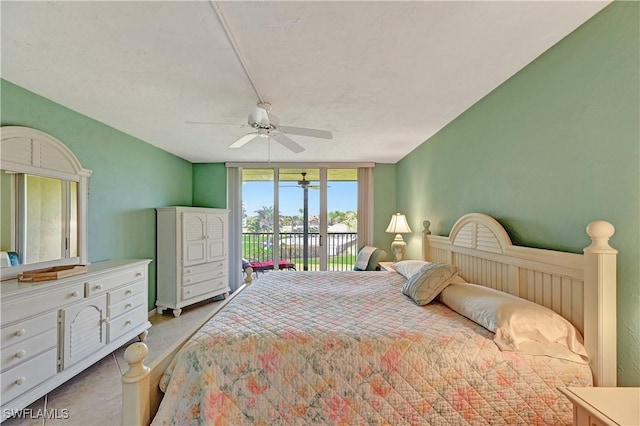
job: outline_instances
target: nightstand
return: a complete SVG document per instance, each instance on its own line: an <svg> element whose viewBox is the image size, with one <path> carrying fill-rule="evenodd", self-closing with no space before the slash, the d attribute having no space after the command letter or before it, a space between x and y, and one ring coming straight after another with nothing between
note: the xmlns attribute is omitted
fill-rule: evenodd
<svg viewBox="0 0 640 426"><path fill-rule="evenodd" d="M573 426L636 425L640 425L640 388L634 387L619 387L615 388L607 387L571 387L558 389L573 403Z"/></svg>
<svg viewBox="0 0 640 426"><path fill-rule="evenodd" d="M397 272L394 266L393 262L379 262L380 270L383 271L393 272Z"/></svg>

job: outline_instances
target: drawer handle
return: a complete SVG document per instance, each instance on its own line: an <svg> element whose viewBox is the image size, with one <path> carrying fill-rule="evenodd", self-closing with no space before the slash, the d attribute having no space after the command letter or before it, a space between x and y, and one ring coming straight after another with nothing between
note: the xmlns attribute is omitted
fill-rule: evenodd
<svg viewBox="0 0 640 426"><path fill-rule="evenodd" d="M186 273L191 273L191 270L189 269L184 272Z"/></svg>
<svg viewBox="0 0 640 426"><path fill-rule="evenodd" d="M127 289L129 290L126 290L125 294L132 294L132 290L131 289Z"/></svg>
<svg viewBox="0 0 640 426"><path fill-rule="evenodd" d="M137 277L141 277L144 275L140 272L138 272L134 275Z"/></svg>
<svg viewBox="0 0 640 426"><path fill-rule="evenodd" d="M125 308L131 308L132 307L132 303L127 303L129 304L126 304Z"/></svg>
<svg viewBox="0 0 640 426"><path fill-rule="evenodd" d="M125 322L125 326L131 325L132 324L132 320L130 319L129 319Z"/></svg>
<svg viewBox="0 0 640 426"><path fill-rule="evenodd" d="M189 290L185 293L187 294L191 294L191 290Z"/></svg>
<svg viewBox="0 0 640 426"><path fill-rule="evenodd" d="M19 337L24 335L26 332L27 331L23 328L21 329L20 329L15 332L15 336Z"/></svg>
<svg viewBox="0 0 640 426"><path fill-rule="evenodd" d="M71 297L78 297L80 295L79 291L75 291L71 293Z"/></svg>
<svg viewBox="0 0 640 426"><path fill-rule="evenodd" d="M22 385L26 380L27 379L23 376L15 380L15 384L18 385Z"/></svg>
<svg viewBox="0 0 640 426"><path fill-rule="evenodd" d="M22 358L26 355L26 351L25 350L21 350L15 354L15 357L18 358Z"/></svg>
<svg viewBox="0 0 640 426"><path fill-rule="evenodd" d="M107 323L109 322L109 318L107 317L105 317L102 321L103 323Z"/></svg>
<svg viewBox="0 0 640 426"><path fill-rule="evenodd" d="M189 283L191 282L191 279L187 279L186 282Z"/></svg>
<svg viewBox="0 0 640 426"><path fill-rule="evenodd" d="M98 284L94 286L94 289L98 290L102 289L102 284Z"/></svg>

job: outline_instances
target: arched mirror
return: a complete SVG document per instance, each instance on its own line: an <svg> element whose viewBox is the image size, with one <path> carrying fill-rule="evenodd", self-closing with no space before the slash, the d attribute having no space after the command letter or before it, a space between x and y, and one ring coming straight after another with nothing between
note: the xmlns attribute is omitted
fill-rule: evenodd
<svg viewBox="0 0 640 426"><path fill-rule="evenodd" d="M73 153L61 142L52 136L32 128L16 126L1 127L0 166L0 270L2 280L16 277L20 272L53 266L76 264L87 263L87 187L91 170L84 169Z"/></svg>

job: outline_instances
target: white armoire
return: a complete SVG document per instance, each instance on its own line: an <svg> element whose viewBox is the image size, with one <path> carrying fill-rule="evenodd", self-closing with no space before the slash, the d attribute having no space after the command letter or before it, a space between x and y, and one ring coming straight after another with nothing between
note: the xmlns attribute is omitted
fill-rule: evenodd
<svg viewBox="0 0 640 426"><path fill-rule="evenodd" d="M228 243L228 221L229 211L225 209L190 207L166 207L156 209L157 213L157 298L156 303L159 312L167 307L173 309L173 314L178 318L183 307L220 295L226 298L230 290L229 284Z"/></svg>

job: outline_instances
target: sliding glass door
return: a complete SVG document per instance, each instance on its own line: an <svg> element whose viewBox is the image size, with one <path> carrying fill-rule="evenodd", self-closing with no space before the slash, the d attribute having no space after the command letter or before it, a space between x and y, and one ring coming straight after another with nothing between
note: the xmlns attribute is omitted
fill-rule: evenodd
<svg viewBox="0 0 640 426"><path fill-rule="evenodd" d="M357 168L282 167L278 168L243 168L242 173L242 256L251 262L262 262L276 269L294 268L298 270L352 270L358 244L357 223L358 177Z"/></svg>

